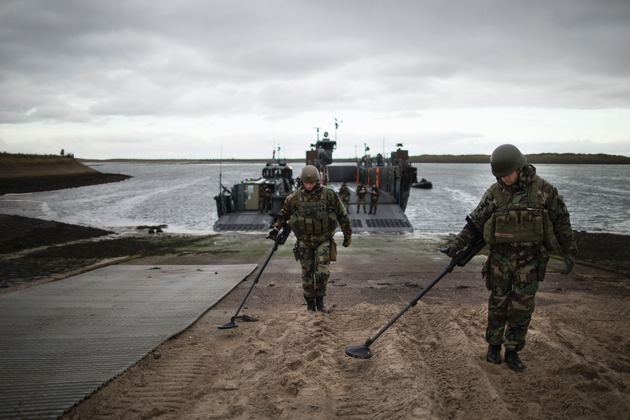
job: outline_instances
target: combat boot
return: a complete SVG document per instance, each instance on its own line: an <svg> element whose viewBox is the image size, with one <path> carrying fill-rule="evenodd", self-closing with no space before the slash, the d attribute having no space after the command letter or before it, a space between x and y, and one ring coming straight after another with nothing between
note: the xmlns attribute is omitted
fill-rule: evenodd
<svg viewBox="0 0 630 420"><path fill-rule="evenodd" d="M329 313L329 311L324 305L324 298L322 297L318 297L316 300L316 306L318 311L324 313Z"/></svg>
<svg viewBox="0 0 630 420"><path fill-rule="evenodd" d="M305 296L305 299L307 303L307 310L311 311L315 311L316 309L316 303L314 298Z"/></svg>
<svg viewBox="0 0 630 420"><path fill-rule="evenodd" d="M486 360L490 363L496 364L500 364L501 362L501 355L500 357L501 346L491 345L489 345L488 348L486 356Z"/></svg>
<svg viewBox="0 0 630 420"><path fill-rule="evenodd" d="M509 368L515 371L523 371L525 368L519 357L517 352L512 350L506 350L505 355L505 362L507 363Z"/></svg>

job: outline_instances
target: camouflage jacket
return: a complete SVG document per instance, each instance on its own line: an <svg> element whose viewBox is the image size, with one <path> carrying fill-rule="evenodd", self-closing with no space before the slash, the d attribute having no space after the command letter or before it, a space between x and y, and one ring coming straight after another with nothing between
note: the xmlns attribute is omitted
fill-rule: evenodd
<svg viewBox="0 0 630 420"><path fill-rule="evenodd" d="M528 186L540 178L540 186L536 199L537 205L545 209L553 226L553 232L564 253L577 254L577 249L570 221L570 215L563 198L552 184L538 176L533 165L527 164L519 175L518 181L513 186L507 186L498 177L497 184L505 201L517 206L526 207L528 196ZM494 212L500 211L500 205L494 194L495 189L493 184L484 194L477 206L470 215L475 228L482 232L485 224L490 218ZM464 248L472 239L474 235L473 228L467 224L462 231L457 235L456 240L460 248ZM541 243L511 243L512 247L540 247Z"/></svg>
<svg viewBox="0 0 630 420"><path fill-rule="evenodd" d="M344 236L350 236L352 232L351 224L348 215L344 206L336 192L332 189L328 187L320 185L316 185L310 192L302 186L287 197L279 214L275 226L278 230L297 216L304 218L317 218L317 215L309 215L299 214L300 205L300 201L310 204L316 204L320 201L325 209L326 217L335 230L338 224ZM292 226L294 234L299 238L304 236L306 232L301 232L299 228ZM322 234L322 236L330 236L334 235L334 231Z"/></svg>
<svg viewBox="0 0 630 420"><path fill-rule="evenodd" d="M339 190L339 196L343 199L349 200L351 195L351 193L349 187L346 185L342 185Z"/></svg>
<svg viewBox="0 0 630 420"><path fill-rule="evenodd" d="M372 202L377 202L380 194L380 192L378 188L373 188L370 192L370 198Z"/></svg>

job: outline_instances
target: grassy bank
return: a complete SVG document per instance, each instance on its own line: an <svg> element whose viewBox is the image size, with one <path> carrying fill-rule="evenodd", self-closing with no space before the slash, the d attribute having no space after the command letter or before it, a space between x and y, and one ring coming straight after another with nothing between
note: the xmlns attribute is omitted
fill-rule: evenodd
<svg viewBox="0 0 630 420"><path fill-rule="evenodd" d="M40 155L12 154L2 153L0 156L0 179L29 178L47 176L64 176L82 174L92 174L99 172L84 165L72 157L67 156L47 155Z"/></svg>
<svg viewBox="0 0 630 420"><path fill-rule="evenodd" d="M70 156L44 155L32 155L0 153L0 194L37 192L79 187L120 181L130 178L130 176L118 174L105 174L87 166Z"/></svg>

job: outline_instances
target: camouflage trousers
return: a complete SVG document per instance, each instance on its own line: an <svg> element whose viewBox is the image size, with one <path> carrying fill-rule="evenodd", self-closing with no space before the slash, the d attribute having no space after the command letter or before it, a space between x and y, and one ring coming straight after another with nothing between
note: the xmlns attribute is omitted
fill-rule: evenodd
<svg viewBox="0 0 630 420"><path fill-rule="evenodd" d="M366 212L366 199L364 198L357 198L357 212L358 214L361 207L361 206L363 207L363 211Z"/></svg>
<svg viewBox="0 0 630 420"><path fill-rule="evenodd" d="M347 212L349 212L350 200L350 198L348 197L342 197L342 202Z"/></svg>
<svg viewBox="0 0 630 420"><path fill-rule="evenodd" d="M325 239L320 242L319 240L307 240L299 239L297 246L297 254L302 270L302 283L304 296L307 298L320 297L326 296L327 290L327 285L330 274L331 239Z"/></svg>
<svg viewBox="0 0 630 420"><path fill-rule="evenodd" d="M516 255L491 252L485 264L482 272L490 295L488 305L488 320L486 334L486 341L491 345L499 346L504 343L506 349L513 350L517 352L522 350L526 343L526 336L533 312L535 308L535 295L544 276L546 261L542 264L539 257L535 254Z"/></svg>
<svg viewBox="0 0 630 420"><path fill-rule="evenodd" d="M369 213L377 214L376 213L378 205L378 201L370 201L370 208Z"/></svg>

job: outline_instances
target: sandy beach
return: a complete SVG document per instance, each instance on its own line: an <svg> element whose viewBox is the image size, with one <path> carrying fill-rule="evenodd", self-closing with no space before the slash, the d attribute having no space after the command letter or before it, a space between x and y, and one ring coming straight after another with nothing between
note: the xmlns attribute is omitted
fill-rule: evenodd
<svg viewBox="0 0 630 420"><path fill-rule="evenodd" d="M229 321L257 275L256 271L183 333L159 346L154 352L69 411L63 418L161 418L165 419L252 418L479 418L581 418L586 419L623 418L630 408L630 316L627 248L629 237L616 235L603 236L582 233L580 262L568 277L559 274L564 264L554 258L539 292L527 346L521 355L527 368L522 374L485 362L485 326L487 293L480 275L483 252L462 268L456 268L370 346L375 356L369 360L352 359L343 352L347 345L361 345L409 303L450 261L436 250L448 239L407 235L357 235L349 249L340 248L339 260L333 264L327 304L334 309L329 315L307 312L301 296L298 265L291 255L292 240L278 249L242 310L235 329L222 331L216 327ZM3 215L0 219L0 274L2 279L12 279L0 289L0 293L13 293L105 264L211 264L262 263L273 245L261 235L151 235L140 230L137 236L120 238L99 230ZM600 253L608 259L595 263Z"/></svg>

